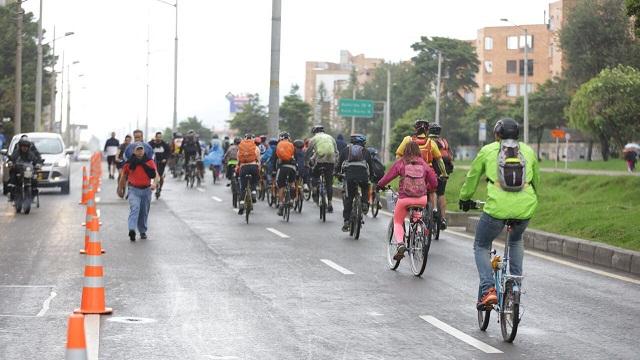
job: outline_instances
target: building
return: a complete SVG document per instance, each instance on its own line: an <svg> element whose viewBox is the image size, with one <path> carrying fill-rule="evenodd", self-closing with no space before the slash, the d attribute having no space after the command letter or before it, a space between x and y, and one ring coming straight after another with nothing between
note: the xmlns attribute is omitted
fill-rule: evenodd
<svg viewBox="0 0 640 360"><path fill-rule="evenodd" d="M552 60L552 77L558 77L562 74L564 63L559 41L559 31L566 22L566 14L577 4L577 0L560 0L549 4L549 29L552 34L550 51Z"/></svg>
<svg viewBox="0 0 640 360"><path fill-rule="evenodd" d="M15 3L15 0L0 0L0 6L5 6L12 3Z"/></svg>
<svg viewBox="0 0 640 360"><path fill-rule="evenodd" d="M383 59L375 58L368 58L362 54L354 56L347 50L341 50L339 63L312 61L306 62L305 85L304 98L307 103L311 104L314 110L314 123L320 123L320 119L323 113L327 113L330 118L332 124L338 125L337 108L337 94L349 86L351 74L355 70L358 84L361 85L373 79L374 70L383 63Z"/></svg>

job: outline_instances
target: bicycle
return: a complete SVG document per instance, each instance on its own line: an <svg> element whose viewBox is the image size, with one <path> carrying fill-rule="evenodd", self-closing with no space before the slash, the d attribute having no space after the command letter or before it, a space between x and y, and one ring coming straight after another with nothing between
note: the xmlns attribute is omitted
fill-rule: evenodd
<svg viewBox="0 0 640 360"><path fill-rule="evenodd" d="M233 208L237 208L238 207L239 189L238 179L236 175L236 170L235 172L236 165L230 165L231 169L229 169L231 172L231 180L230 178L231 183L232 199L232 204Z"/></svg>
<svg viewBox="0 0 640 360"><path fill-rule="evenodd" d="M427 263L431 243L431 239L428 235L429 230L424 220L424 207L420 206L410 206L408 209L408 222L406 218L403 224L404 234L404 241L406 249L409 255L412 272L415 276L420 277L424 272ZM392 218L389 224L387 233L388 243L387 259L390 270L396 270L402 260L395 260L394 257L397 252L397 245L393 236L394 223ZM388 188L392 192L390 197L393 211L395 212L395 205L398 199L398 193ZM409 231L406 230L408 225Z"/></svg>
<svg viewBox="0 0 640 360"><path fill-rule="evenodd" d="M266 176L266 171L264 166L260 166L260 174L258 188L258 200L263 201L264 201L266 196L268 185L267 187Z"/></svg>
<svg viewBox="0 0 640 360"><path fill-rule="evenodd" d="M196 174L195 173L195 165L196 167L195 161L190 161L187 165L186 171L185 172L185 177L186 187L189 188L193 188L195 181Z"/></svg>
<svg viewBox="0 0 640 360"><path fill-rule="evenodd" d="M362 205L362 198L360 192L360 188L358 185L356 188L356 192L354 195L352 203L352 208L350 216L350 236L352 236L357 240L359 239L361 228L364 223L364 217ZM343 195L346 200L347 186L347 182L343 181Z"/></svg>
<svg viewBox="0 0 640 360"><path fill-rule="evenodd" d="M294 205L294 210L301 214L302 210L304 201L303 194L303 180L301 177L297 177L295 184Z"/></svg>
<svg viewBox="0 0 640 360"><path fill-rule="evenodd" d="M221 170L220 171L221 166L219 165L210 165L210 170L212 171L213 175L213 184L214 186L217 182L220 176Z"/></svg>
<svg viewBox="0 0 640 360"><path fill-rule="evenodd" d="M283 219L287 222L289 222L291 206L291 187L287 177L285 184L285 197L283 205Z"/></svg>
<svg viewBox="0 0 640 360"><path fill-rule="evenodd" d="M520 221L518 220L509 219L504 221L507 227L507 237L505 243L503 256L498 255L495 249L489 252L492 256L491 263L494 274L494 285L498 298L498 302L488 307L479 305L477 311L478 324L481 331L486 331L490 319L491 311L494 310L498 313L502 336L505 341L510 343L514 341L521 318L520 309L521 284L524 276L512 275L510 271L509 238L514 226ZM485 203L477 200L471 209L480 209Z"/></svg>
<svg viewBox="0 0 640 360"><path fill-rule="evenodd" d="M272 176L269 186L269 190L267 192L267 200L269 207L271 207L278 204L278 194L275 176Z"/></svg>
<svg viewBox="0 0 640 360"><path fill-rule="evenodd" d="M320 173L318 185L318 203L320 210L320 219L324 222L326 222L327 204L328 206L327 193L325 187L325 183L324 174Z"/></svg>
<svg viewBox="0 0 640 360"><path fill-rule="evenodd" d="M376 218L381 208L380 199L380 194L375 188L375 184L371 184L368 196L369 194L369 201L373 218Z"/></svg>
<svg viewBox="0 0 640 360"><path fill-rule="evenodd" d="M252 176L251 174L247 174L246 176L245 174L246 184L244 194L244 210L246 222L248 225L249 221L249 214L253 208L252 193L251 195L252 189L251 185L252 183Z"/></svg>

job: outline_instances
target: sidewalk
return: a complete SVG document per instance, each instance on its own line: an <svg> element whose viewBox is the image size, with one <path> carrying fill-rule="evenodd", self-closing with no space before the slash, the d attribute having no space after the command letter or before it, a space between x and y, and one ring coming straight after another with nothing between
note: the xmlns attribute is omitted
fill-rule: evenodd
<svg viewBox="0 0 640 360"><path fill-rule="evenodd" d="M624 171L596 170L579 169L547 168L541 168L541 172L554 173L564 173L576 175L588 175L611 176L640 176L640 172L631 173ZM456 165L456 168L464 170L469 170L471 166L467 165Z"/></svg>

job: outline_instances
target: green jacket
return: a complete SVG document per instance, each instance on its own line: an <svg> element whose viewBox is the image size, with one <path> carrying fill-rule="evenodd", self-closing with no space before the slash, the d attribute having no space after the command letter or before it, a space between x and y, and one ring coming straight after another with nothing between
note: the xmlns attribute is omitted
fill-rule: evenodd
<svg viewBox="0 0 640 360"><path fill-rule="evenodd" d="M521 192L508 192L501 189L498 180L498 152L501 144L497 141L483 147L473 161L460 192L459 200L471 200L483 175L489 180L487 184L487 198L483 211L494 218L501 219L516 219L520 220L529 219L533 216L537 206L537 191L540 181L539 166L536 155L532 148L524 143L520 142L520 149L526 161L526 176L527 184Z"/></svg>

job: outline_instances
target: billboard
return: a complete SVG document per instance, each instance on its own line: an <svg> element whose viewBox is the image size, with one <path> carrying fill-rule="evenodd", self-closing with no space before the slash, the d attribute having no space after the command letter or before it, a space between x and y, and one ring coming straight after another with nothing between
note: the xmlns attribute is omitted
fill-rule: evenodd
<svg viewBox="0 0 640 360"><path fill-rule="evenodd" d="M235 95L231 93L227 93L226 97L229 102L230 106L229 111L232 114L234 114L242 111L245 105L249 103L250 99L251 98L247 95Z"/></svg>

